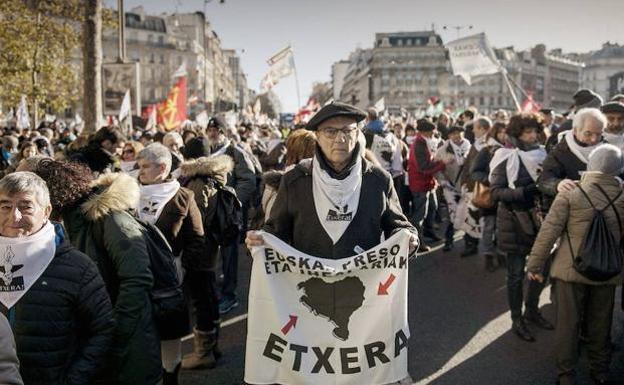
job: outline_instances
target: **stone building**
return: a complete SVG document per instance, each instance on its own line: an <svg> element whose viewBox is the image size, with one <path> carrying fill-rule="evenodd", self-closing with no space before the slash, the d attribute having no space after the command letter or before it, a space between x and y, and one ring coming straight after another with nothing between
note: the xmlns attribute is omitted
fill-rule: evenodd
<svg viewBox="0 0 624 385"><path fill-rule="evenodd" d="M592 89L606 99L610 98L616 94L620 94L624 93L624 45L614 43L606 42L601 49L590 53L585 56L585 68L583 72L583 86Z"/></svg>

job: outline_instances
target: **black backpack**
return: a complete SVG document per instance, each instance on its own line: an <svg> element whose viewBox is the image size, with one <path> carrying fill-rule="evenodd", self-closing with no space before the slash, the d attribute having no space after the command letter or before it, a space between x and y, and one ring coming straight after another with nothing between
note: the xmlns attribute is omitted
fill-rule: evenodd
<svg viewBox="0 0 624 385"><path fill-rule="evenodd" d="M598 209L595 207L587 193L579 186L578 187L592 207L594 211L594 215L582 241L578 254L575 257L569 235L568 231L568 242L573 260L573 266L578 273L587 278L594 281L606 281L621 273L623 260L622 241L621 234L619 239L615 239L607 223L603 213L607 208L612 207L616 215L620 235L622 232L622 225L621 220L614 203L622 194L622 190L615 198L610 199L602 187L596 184L597 189L606 197L608 203L604 208Z"/></svg>
<svg viewBox="0 0 624 385"><path fill-rule="evenodd" d="M212 218L205 218L204 228L206 235L220 246L227 246L237 241L242 228L243 221L242 218L242 206L236 195L235 191L232 187L225 185L210 177L206 176L203 180L216 190L216 206L214 214Z"/></svg>
<svg viewBox="0 0 624 385"><path fill-rule="evenodd" d="M181 275L175 264L175 257L169 244L162 232L154 225L138 219L137 222L141 224L147 247L150 260L150 267L153 277L153 286L150 294L155 322L161 337L166 335L167 339L180 338L186 334L186 330L172 330L172 325L178 323L173 321L188 318L188 312L181 282Z"/></svg>

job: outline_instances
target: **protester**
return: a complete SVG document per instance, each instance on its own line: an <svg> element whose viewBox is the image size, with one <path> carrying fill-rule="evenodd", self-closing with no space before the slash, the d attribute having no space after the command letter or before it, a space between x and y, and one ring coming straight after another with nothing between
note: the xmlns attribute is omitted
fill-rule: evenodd
<svg viewBox="0 0 624 385"><path fill-rule="evenodd" d="M100 375L102 362L106 360L113 337L114 323L111 304L102 279L94 262L70 245L60 224L52 224L48 219L52 210L48 188L40 177L30 172L15 172L0 179L0 246L4 250L2 259L4 270L0 275L0 310L11 319L23 378L26 384L90 384ZM7 266L14 266L7 272ZM21 286L21 290L13 288Z"/></svg>
<svg viewBox="0 0 624 385"><path fill-rule="evenodd" d="M300 129L291 133L286 140L286 146L287 150L286 157L286 167L293 167L304 159L313 158L316 146L316 138L313 132L305 129Z"/></svg>
<svg viewBox="0 0 624 385"><path fill-rule="evenodd" d="M0 314L0 383L8 385L24 385L19 371L19 363L16 351L14 336L9 323L4 315Z"/></svg>
<svg viewBox="0 0 624 385"><path fill-rule="evenodd" d="M71 162L41 161L35 172L44 179L49 187L53 214L59 215L63 221L72 244L95 261L99 268L113 305L116 326L113 334L112 363L103 376L114 384L156 384L161 378L160 340L154 320L150 296L153 280L147 246L142 227L128 211L138 207L140 192L137 180L123 173L103 175L94 180L91 171L84 165Z"/></svg>
<svg viewBox="0 0 624 385"><path fill-rule="evenodd" d="M446 113L442 113L437 117L436 128L437 132L438 132L443 140L447 140L448 138L448 131L450 123L450 119L449 117Z"/></svg>
<svg viewBox="0 0 624 385"><path fill-rule="evenodd" d="M70 156L70 160L79 162L87 165L93 173L100 174L109 171L116 171L115 163L117 151L122 148L125 138L118 128L110 126L105 126L96 131L89 139L88 144L84 147L79 149Z"/></svg>
<svg viewBox="0 0 624 385"><path fill-rule="evenodd" d="M536 205L539 195L536 182L542 164L546 156L545 150L538 144L538 134L544 129L539 114L523 113L511 117L507 131L510 148L502 148L496 151L490 165L491 172L489 178L492 198L498 202L497 217L497 237L499 250L507 255L507 289L512 321L512 330L521 340L533 342L535 338L524 321L529 321L544 329L553 329L553 325L541 316L538 308L539 296L543 286L534 280L529 283L524 316L522 314L524 270L527 256L532 246L539 227L538 211Z"/></svg>
<svg viewBox="0 0 624 385"><path fill-rule="evenodd" d="M621 182L617 178L624 170L624 157L620 148L604 143L595 149L588 156L587 172L583 173L577 188L558 194L541 228L531 251L527 265L528 279L539 281L544 281L542 272L550 253L553 244L561 237L561 245L556 251L550 273L552 279L556 280L555 301L557 318L555 337L556 362L558 374L558 383L563 385L575 383L575 370L579 355L579 340L580 326L584 325L585 345L587 349L591 376L596 384L607 384L611 352L611 328L616 286L622 283L621 273L604 282L590 280L576 271L573 261L580 248L595 214L594 208L600 209L614 238L620 241L622 232L620 218L624 217L624 196L622 192Z"/></svg>
<svg viewBox="0 0 624 385"><path fill-rule="evenodd" d="M122 172L128 173L134 176L138 175L138 167L137 163L136 158L138 154L144 147L140 142L136 141L129 141L124 144L121 155L120 164L120 168Z"/></svg>
<svg viewBox="0 0 624 385"><path fill-rule="evenodd" d="M314 158L306 162L301 162L294 168L286 173L282 179L276 200L264 230L288 243L301 252L322 258L339 259L356 255L359 249L366 250L377 245L383 233L387 238L400 229L407 229L413 232L409 249L414 252L417 245L416 231L401 212L392 181L388 174L363 159L361 144L357 141L358 129L357 124L366 116L363 111L346 104L334 102L323 107L308 123L307 129L316 132L318 143ZM262 237L254 232L249 232L246 241L249 247L263 244Z"/></svg>
<svg viewBox="0 0 624 385"><path fill-rule="evenodd" d="M603 105L600 109L607 119L607 125L603 133L603 136L606 142L617 146L621 149L624 149L624 104L617 102L610 102Z"/></svg>
<svg viewBox="0 0 624 385"><path fill-rule="evenodd" d="M180 134L176 132L169 132L163 137L162 144L169 149L171 154L172 160L172 171L177 169L184 160L183 153L184 142Z"/></svg>

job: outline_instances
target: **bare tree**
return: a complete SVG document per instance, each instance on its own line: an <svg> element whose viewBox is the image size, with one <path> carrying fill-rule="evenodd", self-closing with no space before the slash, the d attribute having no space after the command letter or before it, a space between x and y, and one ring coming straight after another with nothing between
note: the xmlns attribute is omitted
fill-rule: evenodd
<svg viewBox="0 0 624 385"><path fill-rule="evenodd" d="M102 55L102 0L85 0L85 14L82 37L83 43L83 77L84 81L83 88L83 110L85 126L85 133L90 133L94 132L98 129L99 121L102 116L102 82L101 77Z"/></svg>

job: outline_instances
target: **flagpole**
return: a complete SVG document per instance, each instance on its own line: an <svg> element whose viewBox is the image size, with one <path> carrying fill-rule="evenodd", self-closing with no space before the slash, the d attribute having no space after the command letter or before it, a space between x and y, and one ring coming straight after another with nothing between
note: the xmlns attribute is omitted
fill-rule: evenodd
<svg viewBox="0 0 624 385"><path fill-rule="evenodd" d="M512 97L515 104L518 112L522 111L521 110L521 107L516 95L509 80L507 72L505 68L501 68L501 73L507 85Z"/></svg>
<svg viewBox="0 0 624 385"><path fill-rule="evenodd" d="M294 55L294 49L292 54L293 56L293 67L296 85L297 99L297 108L299 108L303 105L301 105L300 94L300 90L298 76L295 62ZM289 45L292 47L290 44Z"/></svg>

